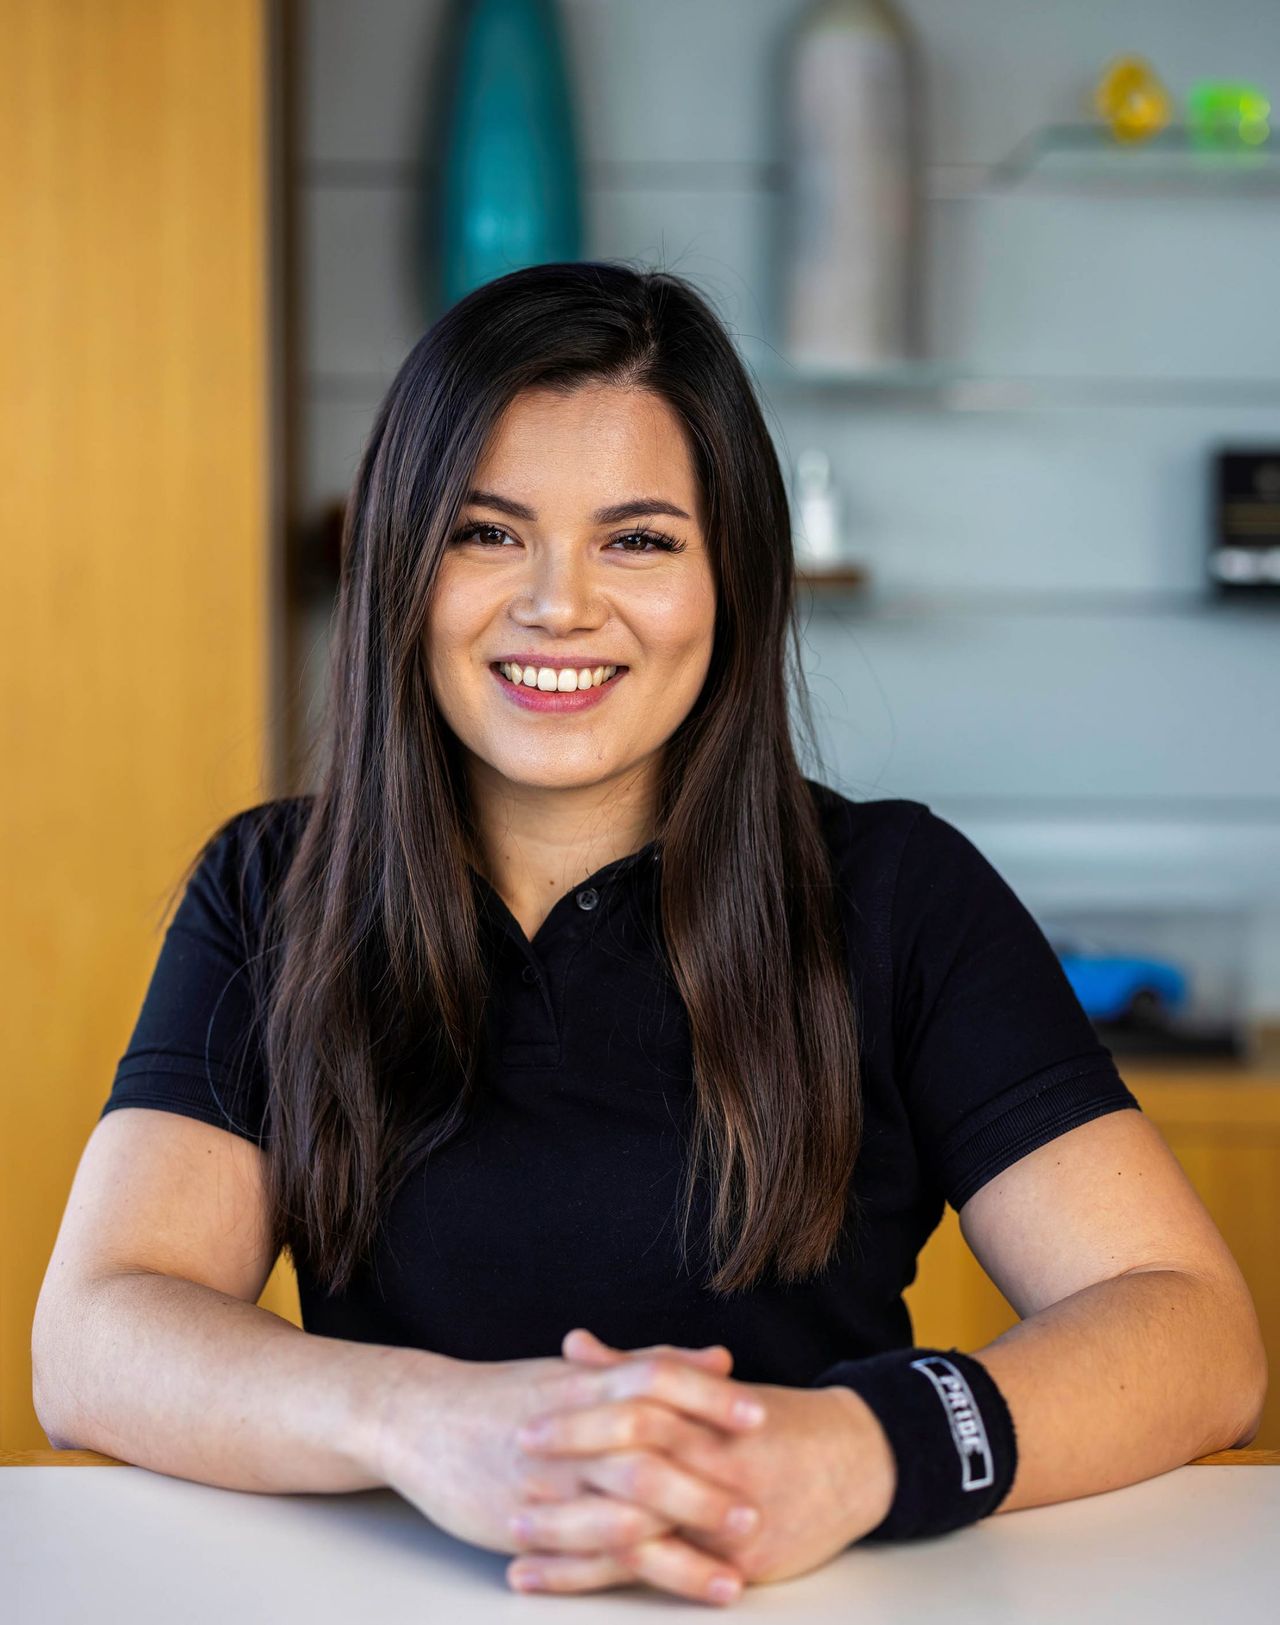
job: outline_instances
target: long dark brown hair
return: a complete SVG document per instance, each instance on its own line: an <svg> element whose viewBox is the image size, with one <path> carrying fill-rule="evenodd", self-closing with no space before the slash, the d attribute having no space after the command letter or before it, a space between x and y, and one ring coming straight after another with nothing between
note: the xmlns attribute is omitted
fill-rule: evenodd
<svg viewBox="0 0 1280 1625"><path fill-rule="evenodd" d="M268 1084L267 1177L275 1243L333 1293L368 1259L385 1206L406 1175L462 1127L482 1087L477 1064L489 980L468 864L475 856L460 747L432 698L422 646L433 582L488 437L518 392L602 383L658 394L682 420L700 488L717 602L712 658L702 693L664 748L657 811L662 939L691 1028L696 1098L683 1210L686 1236L697 1170L711 1177L710 1289L723 1294L750 1287L771 1266L783 1283L804 1279L830 1263L848 1214L859 1212L850 1181L863 1133L856 1008L819 814L794 754L788 682L816 759L816 736L799 655L791 527L784 479L749 377L716 313L680 276L609 261L537 264L489 282L455 304L415 343L379 407L347 503L318 786L264 930L261 991Z"/></svg>

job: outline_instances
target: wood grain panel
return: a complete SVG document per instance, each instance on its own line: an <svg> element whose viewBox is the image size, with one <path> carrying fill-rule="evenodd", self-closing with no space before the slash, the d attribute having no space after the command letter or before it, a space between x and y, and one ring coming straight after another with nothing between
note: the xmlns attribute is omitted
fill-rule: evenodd
<svg viewBox="0 0 1280 1625"><path fill-rule="evenodd" d="M0 0L0 149L5 155L0 200L0 338L7 386L0 393L0 503L6 580L0 599L6 792L0 804L5 1066L0 1116L0 1444L12 1449L44 1443L30 1400L29 1339L33 1308L79 1153L97 1118L159 949L167 894L203 837L227 813L272 793L268 728L274 569L271 550L267 31L260 0Z"/></svg>

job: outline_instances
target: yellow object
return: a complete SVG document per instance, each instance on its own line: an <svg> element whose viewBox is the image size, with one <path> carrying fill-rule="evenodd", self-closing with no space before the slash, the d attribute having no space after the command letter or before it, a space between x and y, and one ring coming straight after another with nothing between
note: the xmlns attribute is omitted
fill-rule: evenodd
<svg viewBox="0 0 1280 1625"><path fill-rule="evenodd" d="M1107 122L1117 140L1130 143L1142 141L1158 133L1169 121L1172 109L1171 98L1149 63L1143 58L1131 55L1114 59L1108 66L1094 92L1094 108Z"/></svg>

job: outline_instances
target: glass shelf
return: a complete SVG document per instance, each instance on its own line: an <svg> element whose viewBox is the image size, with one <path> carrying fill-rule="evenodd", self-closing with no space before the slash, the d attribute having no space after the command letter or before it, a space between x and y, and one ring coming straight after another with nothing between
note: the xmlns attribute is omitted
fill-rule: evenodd
<svg viewBox="0 0 1280 1625"><path fill-rule="evenodd" d="M828 368L775 361L761 372L761 381L769 391L781 390L883 393L935 391L963 382L967 371L956 363L908 358L900 362L864 370Z"/></svg>
<svg viewBox="0 0 1280 1625"><path fill-rule="evenodd" d="M1280 406L1280 376L1232 377L1119 377L1094 374L1048 376L982 373L958 363L920 361L866 371L846 371L786 365L777 361L757 374L762 389L771 397L827 399L836 402L861 398L965 411L1009 411L1041 406L1094 409L1110 407Z"/></svg>
<svg viewBox="0 0 1280 1625"><path fill-rule="evenodd" d="M1258 145L1210 145L1197 139L1188 126L1170 126L1142 142L1121 143L1105 124L1048 124L1027 134L1005 158L987 168L984 190L1004 191L1027 186L1098 187L1129 186L1149 190L1228 191L1280 191L1280 139L1273 137Z"/></svg>

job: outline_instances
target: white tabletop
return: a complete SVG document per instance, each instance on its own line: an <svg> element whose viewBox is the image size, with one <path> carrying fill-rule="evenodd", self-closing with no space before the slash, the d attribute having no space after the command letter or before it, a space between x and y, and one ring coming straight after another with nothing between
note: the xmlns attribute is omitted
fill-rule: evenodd
<svg viewBox="0 0 1280 1625"><path fill-rule="evenodd" d="M1189 1465L1129 1487L1056 1505L1005 1513L930 1541L852 1547L817 1571L783 1583L749 1587L739 1601L721 1610L641 1586L568 1596L516 1594L503 1579L509 1557L470 1546L437 1529L396 1492L383 1489L352 1494L267 1496L216 1488L134 1467L23 1466L0 1468L0 1615L8 1625L167 1625L264 1621L332 1625L367 1619L383 1625L436 1625L440 1622L601 1625L642 1618L706 1621L715 1614L839 1625L905 1625L916 1620L961 1625L1141 1624L1152 1622L1275 1622L1280 1588L1280 1468Z"/></svg>

